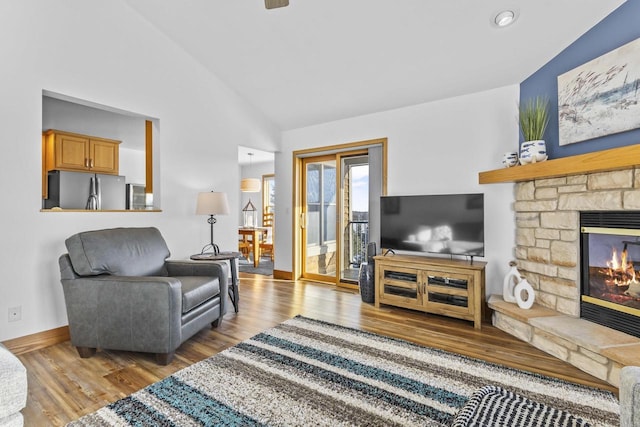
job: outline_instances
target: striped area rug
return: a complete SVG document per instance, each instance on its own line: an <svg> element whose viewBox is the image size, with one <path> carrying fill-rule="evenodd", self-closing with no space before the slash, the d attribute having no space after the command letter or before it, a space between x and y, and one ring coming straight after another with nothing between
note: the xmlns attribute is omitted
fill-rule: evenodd
<svg viewBox="0 0 640 427"><path fill-rule="evenodd" d="M593 426L619 425L618 400L609 393L393 339L298 316L178 372L133 394L69 424L69 426L277 426L395 426L447 426L475 392L484 386L493 385L559 411L565 411ZM541 426L558 425L544 422ZM508 423L487 425L513 425Z"/></svg>

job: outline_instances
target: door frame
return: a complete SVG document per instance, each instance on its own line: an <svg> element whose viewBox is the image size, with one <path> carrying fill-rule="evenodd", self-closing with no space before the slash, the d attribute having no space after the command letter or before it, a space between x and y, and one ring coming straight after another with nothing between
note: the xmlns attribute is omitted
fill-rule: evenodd
<svg viewBox="0 0 640 427"><path fill-rule="evenodd" d="M387 148L388 142L387 138L374 139L327 146L294 151L292 157L293 157L292 222L292 279L296 280L300 279L303 271L302 264L303 261L302 256L303 251L302 244L302 231L301 229L303 209L302 205L304 188L302 184L304 171L303 163L303 159L309 157L317 157L328 154L337 154L360 150L375 146L382 146L382 194L387 195ZM341 287L345 287L353 289L357 289L357 285L341 282L337 273L335 283L322 280L325 283L331 283ZM338 212L340 212L342 202L338 196L337 205ZM338 169L337 173L339 173L339 164Z"/></svg>

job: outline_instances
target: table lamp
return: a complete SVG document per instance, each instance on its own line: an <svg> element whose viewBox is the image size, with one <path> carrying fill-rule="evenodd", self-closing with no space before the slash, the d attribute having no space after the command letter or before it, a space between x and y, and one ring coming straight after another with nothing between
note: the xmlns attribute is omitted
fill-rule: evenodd
<svg viewBox="0 0 640 427"><path fill-rule="evenodd" d="M213 226L217 221L214 215L226 215L230 214L229 205L226 193L222 192L201 192L198 194L196 211L196 215L210 215L207 221L210 225L210 243L204 246L201 253L204 253L210 247L215 255L219 255L219 247L213 241Z"/></svg>

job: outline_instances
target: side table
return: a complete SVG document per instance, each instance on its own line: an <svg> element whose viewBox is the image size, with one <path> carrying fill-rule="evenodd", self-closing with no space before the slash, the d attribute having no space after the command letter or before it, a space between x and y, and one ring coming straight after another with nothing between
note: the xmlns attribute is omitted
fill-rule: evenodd
<svg viewBox="0 0 640 427"><path fill-rule="evenodd" d="M236 313L238 312L239 296L239 288L238 281L239 283L236 259L242 256L240 252L219 252L218 254L210 253L206 253L191 255L189 259L200 261L212 261L229 260L231 275L231 286L229 289L229 295Z"/></svg>

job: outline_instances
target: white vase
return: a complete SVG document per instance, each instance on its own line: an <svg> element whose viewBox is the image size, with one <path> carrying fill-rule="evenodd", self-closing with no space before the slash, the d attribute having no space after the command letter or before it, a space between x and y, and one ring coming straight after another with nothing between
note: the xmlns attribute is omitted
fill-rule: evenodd
<svg viewBox="0 0 640 427"><path fill-rule="evenodd" d="M520 163L525 164L534 163L543 161L547 159L546 144L544 140L534 140L532 141L526 141L521 143L520 150Z"/></svg>
<svg viewBox="0 0 640 427"><path fill-rule="evenodd" d="M522 278L518 270L517 271L516 263L513 261L509 263L511 268L507 273L503 281L503 298L505 302L516 303L515 292L514 293L515 288Z"/></svg>
<svg viewBox="0 0 640 427"><path fill-rule="evenodd" d="M506 152L503 154L502 165L506 167L510 167L514 166L518 164L518 153L514 151L515 152Z"/></svg>

